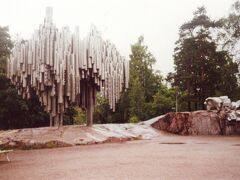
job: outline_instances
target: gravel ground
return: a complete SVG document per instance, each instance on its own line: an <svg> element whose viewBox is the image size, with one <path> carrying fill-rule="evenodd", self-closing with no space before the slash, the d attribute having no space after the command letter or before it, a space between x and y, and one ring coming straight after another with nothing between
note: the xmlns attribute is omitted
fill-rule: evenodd
<svg viewBox="0 0 240 180"><path fill-rule="evenodd" d="M93 145L78 146L62 148L35 150L29 150L23 151L17 150L9 154L12 162L6 162L4 157L0 157L0 180L21 180L56 179L60 180L71 179L114 179L118 179L122 180L127 179L181 179L228 179L240 179L240 136L236 137L210 136L183 136L165 135L151 140L141 140L122 143L103 144Z"/></svg>

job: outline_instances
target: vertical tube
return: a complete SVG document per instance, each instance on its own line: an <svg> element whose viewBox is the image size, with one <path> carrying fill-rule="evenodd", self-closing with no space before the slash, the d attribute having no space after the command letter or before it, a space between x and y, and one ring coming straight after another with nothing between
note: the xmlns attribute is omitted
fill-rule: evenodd
<svg viewBox="0 0 240 180"><path fill-rule="evenodd" d="M50 114L50 127L54 126L53 125L53 117L51 113Z"/></svg>
<svg viewBox="0 0 240 180"><path fill-rule="evenodd" d="M87 115L87 126L90 127L92 126L93 122L93 85L91 82L88 86L87 84L88 88L87 97L88 95L87 102L88 100L86 113Z"/></svg>

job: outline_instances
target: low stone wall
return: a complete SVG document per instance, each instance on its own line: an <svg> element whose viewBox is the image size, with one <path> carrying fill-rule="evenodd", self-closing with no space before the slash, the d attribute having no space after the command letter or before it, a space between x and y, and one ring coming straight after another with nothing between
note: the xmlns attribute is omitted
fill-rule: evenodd
<svg viewBox="0 0 240 180"><path fill-rule="evenodd" d="M172 133L184 135L240 135L240 122L238 121L227 121L227 114L223 112L209 111L211 112L205 111L196 111L194 112L172 112L160 117L159 119L151 124L154 128Z"/></svg>

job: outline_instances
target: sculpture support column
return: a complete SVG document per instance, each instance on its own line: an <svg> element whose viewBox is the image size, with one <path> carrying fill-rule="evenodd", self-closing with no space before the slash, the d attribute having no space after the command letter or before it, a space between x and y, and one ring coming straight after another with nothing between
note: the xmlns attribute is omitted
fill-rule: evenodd
<svg viewBox="0 0 240 180"><path fill-rule="evenodd" d="M54 125L56 128L59 124L59 114L57 114L54 118Z"/></svg>
<svg viewBox="0 0 240 180"><path fill-rule="evenodd" d="M88 96L87 100L88 99L86 111L87 122L87 126L91 127L93 123L93 114L94 98L93 94L94 88L92 84L89 84L88 87L87 96Z"/></svg>
<svg viewBox="0 0 240 180"><path fill-rule="evenodd" d="M56 116L53 117L50 113L50 127L59 127L63 125L63 113L59 113L61 114L57 114Z"/></svg>
<svg viewBox="0 0 240 180"><path fill-rule="evenodd" d="M51 113L50 114L50 127L54 126L53 125L53 117Z"/></svg>
<svg viewBox="0 0 240 180"><path fill-rule="evenodd" d="M63 113L60 113L59 116L59 121L57 126L60 127L63 125Z"/></svg>

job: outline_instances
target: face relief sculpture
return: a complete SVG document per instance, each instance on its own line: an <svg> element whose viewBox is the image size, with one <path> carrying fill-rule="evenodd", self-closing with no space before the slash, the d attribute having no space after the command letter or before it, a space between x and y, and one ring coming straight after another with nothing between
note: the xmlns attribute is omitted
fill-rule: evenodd
<svg viewBox="0 0 240 180"><path fill-rule="evenodd" d="M240 121L240 112L236 110L239 108L240 108L240 100L236 102L231 102L231 100L227 97L229 96L222 96L218 97L210 97L205 100L204 104L205 104L208 111L216 109L218 112L223 111L227 113L228 114L227 118L229 121L234 120Z"/></svg>
<svg viewBox="0 0 240 180"><path fill-rule="evenodd" d="M115 105L120 97L120 93L126 88L128 88L129 74L129 63L119 53L114 45L109 42L102 39L100 34L93 25L89 34L84 38L80 40L79 31L77 27L72 35L68 27L64 27L61 29L56 28L52 21L52 8L48 7L46 10L46 16L44 20L44 24L40 25L38 30L35 31L31 39L24 42L20 40L16 41L8 62L8 76L16 87L23 98L28 99L34 94L38 96L41 103L44 107L46 111L50 113L50 126L61 126L63 121L63 116L64 110L68 107L71 102L75 102L86 111L87 119L87 125L91 126L94 107L96 99L96 92L99 91L109 100L110 107L115 111Z"/></svg>
<svg viewBox="0 0 240 180"><path fill-rule="evenodd" d="M206 106L208 111L213 110L211 109L215 109L219 111L220 111L222 104L222 100L218 97L210 97L206 99L204 103Z"/></svg>

